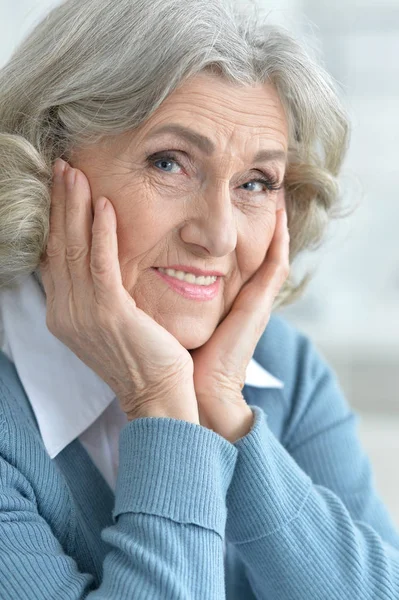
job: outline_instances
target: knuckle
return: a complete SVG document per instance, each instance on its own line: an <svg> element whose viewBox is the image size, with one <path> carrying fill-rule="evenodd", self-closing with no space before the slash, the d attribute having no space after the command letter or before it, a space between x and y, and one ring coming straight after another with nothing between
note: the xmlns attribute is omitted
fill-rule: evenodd
<svg viewBox="0 0 399 600"><path fill-rule="evenodd" d="M67 213L67 219L72 222L79 218L81 211L81 206L80 198L76 197L75 195L71 195L71 197L69 200L68 208Z"/></svg>
<svg viewBox="0 0 399 600"><path fill-rule="evenodd" d="M88 253L87 247L79 245L68 245L66 248L66 257L69 263L75 263L79 262L83 260L87 257Z"/></svg>
<svg viewBox="0 0 399 600"><path fill-rule="evenodd" d="M64 245L62 239L54 233L52 233L49 237L46 250L47 256L49 258L51 258L57 256L62 253Z"/></svg>
<svg viewBox="0 0 399 600"><path fill-rule="evenodd" d="M103 256L96 253L92 253L90 264L90 268L93 275L97 277L104 278L110 274L112 270L112 264L107 260Z"/></svg>

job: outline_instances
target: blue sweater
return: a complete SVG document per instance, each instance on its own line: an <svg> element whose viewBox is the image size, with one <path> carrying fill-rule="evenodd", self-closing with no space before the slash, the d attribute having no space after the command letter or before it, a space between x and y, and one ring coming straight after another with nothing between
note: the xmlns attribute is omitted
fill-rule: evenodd
<svg viewBox="0 0 399 600"><path fill-rule="evenodd" d="M255 350L254 359L285 384L283 389L262 389L245 385L243 393L256 418L249 434L232 444L206 427L170 418L142 418L127 423L121 431L119 443L120 460L115 495L77 438L52 460L47 454L32 410L14 366L0 351L0 600L135 599L228 600L394 600L399 598L399 534L376 490L371 464L359 440L357 429L358 417L343 396L334 374L308 338L280 317L273 315ZM224 541L228 548L224 559Z"/></svg>

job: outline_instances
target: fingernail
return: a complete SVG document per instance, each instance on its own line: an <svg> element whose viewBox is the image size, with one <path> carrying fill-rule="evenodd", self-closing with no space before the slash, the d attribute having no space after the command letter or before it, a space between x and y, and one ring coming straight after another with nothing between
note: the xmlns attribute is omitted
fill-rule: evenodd
<svg viewBox="0 0 399 600"><path fill-rule="evenodd" d="M96 208L99 212L100 211L104 210L107 203L107 199L103 197L99 199L96 204Z"/></svg>
<svg viewBox="0 0 399 600"><path fill-rule="evenodd" d="M54 177L58 179L62 179L65 170L66 164L62 159L58 158L57 158L54 164L53 169L53 173Z"/></svg>

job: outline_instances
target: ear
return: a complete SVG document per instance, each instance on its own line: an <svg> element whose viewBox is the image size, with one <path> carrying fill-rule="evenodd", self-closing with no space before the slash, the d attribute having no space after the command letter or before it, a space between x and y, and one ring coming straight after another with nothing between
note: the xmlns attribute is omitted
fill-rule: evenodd
<svg viewBox="0 0 399 600"><path fill-rule="evenodd" d="M282 208L286 208L285 197L285 190L284 185L279 191L277 197L276 210L278 210Z"/></svg>

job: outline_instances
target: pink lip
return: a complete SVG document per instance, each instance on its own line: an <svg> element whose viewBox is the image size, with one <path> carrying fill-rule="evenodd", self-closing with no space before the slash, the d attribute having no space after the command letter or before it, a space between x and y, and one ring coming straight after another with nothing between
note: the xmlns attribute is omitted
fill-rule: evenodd
<svg viewBox="0 0 399 600"><path fill-rule="evenodd" d="M202 286L188 283L188 282L179 280L159 271L155 268L153 268L156 274L160 277L173 289L179 294L188 299L200 301L211 300L215 298L219 292L220 282L220 278L217 279L216 282L208 286ZM174 268L173 266L168 268Z"/></svg>

